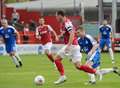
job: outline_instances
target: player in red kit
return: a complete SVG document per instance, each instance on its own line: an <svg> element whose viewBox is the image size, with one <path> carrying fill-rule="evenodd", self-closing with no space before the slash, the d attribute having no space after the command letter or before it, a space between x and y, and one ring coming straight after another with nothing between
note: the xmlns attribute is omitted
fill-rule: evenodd
<svg viewBox="0 0 120 88"><path fill-rule="evenodd" d="M75 35L75 31L76 31L71 21L65 16L64 11L58 11L56 14L56 19L60 22L61 26L61 35L58 36L61 37L63 36L64 38L64 42L65 46L59 51L58 52L54 57L56 66L61 76L60 77L57 81L53 82L56 84L63 83L67 79L64 72L64 68L61 61L64 57L65 55L69 56L72 62L74 63L74 64L76 68L79 62L80 64L82 56L80 52L80 49L78 45L77 38Z"/></svg>
<svg viewBox="0 0 120 88"><path fill-rule="evenodd" d="M51 33L53 33L55 37L56 41L58 41L58 38L56 33L50 25L46 25L45 22L44 18L40 18L39 21L39 25L36 29L36 38L40 40L41 40L41 45L42 43L43 47L45 53L49 59L50 61L54 63L54 60L51 53L52 41Z"/></svg>
<svg viewBox="0 0 120 88"><path fill-rule="evenodd" d="M65 75L64 70L64 66L63 68L62 62L61 62L65 55L70 56L70 58L73 63L78 70L81 70L89 73L96 74L100 75L100 72L92 68L86 64L82 65L81 64L80 65L82 56L80 52L80 46L79 48L77 37L75 35L76 31L72 23L65 15L64 11L61 10L57 12L56 15L56 19L60 22L62 31L60 36L59 37L63 36L64 38L64 42L65 46L59 51L58 52L54 57L54 61L58 70L60 74L60 78L56 81L53 83L58 84L65 82L67 78Z"/></svg>

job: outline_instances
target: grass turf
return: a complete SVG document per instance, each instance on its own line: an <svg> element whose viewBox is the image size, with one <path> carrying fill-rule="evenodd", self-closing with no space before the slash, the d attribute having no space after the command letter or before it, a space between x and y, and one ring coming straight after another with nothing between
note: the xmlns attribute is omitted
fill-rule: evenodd
<svg viewBox="0 0 120 88"><path fill-rule="evenodd" d="M12 62L10 58L7 56L0 56L0 88L120 88L120 77L112 73L105 75L102 81L97 81L97 84L95 85L87 85L83 84L88 80L88 78L87 74L81 71L76 70L73 65L68 59L64 59L63 62L65 69L66 74L68 78L68 79L64 84L58 85L54 85L53 83L59 76L59 74L52 63L49 61L45 55L24 55L20 57L22 58L24 65L23 63L23 67L19 69L15 68L15 66ZM101 68L107 68L112 67L111 61L109 57L108 53L103 53L102 56L102 61ZM36 86L33 81L36 75L43 75L45 78L45 84L42 86ZM120 68L120 53L116 53L115 56L116 62L116 66L119 66ZM81 59L84 61L85 59L86 58Z"/></svg>

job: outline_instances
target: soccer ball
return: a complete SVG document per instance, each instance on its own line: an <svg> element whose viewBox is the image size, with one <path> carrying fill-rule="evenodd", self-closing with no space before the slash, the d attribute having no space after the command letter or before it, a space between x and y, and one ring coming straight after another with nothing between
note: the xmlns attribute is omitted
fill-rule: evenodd
<svg viewBox="0 0 120 88"><path fill-rule="evenodd" d="M45 82L45 80L43 76L39 75L34 78L34 83L37 85L43 85Z"/></svg>

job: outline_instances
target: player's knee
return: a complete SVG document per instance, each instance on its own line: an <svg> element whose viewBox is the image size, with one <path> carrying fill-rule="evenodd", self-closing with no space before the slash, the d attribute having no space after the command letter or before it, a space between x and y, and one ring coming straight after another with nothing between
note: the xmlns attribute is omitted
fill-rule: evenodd
<svg viewBox="0 0 120 88"><path fill-rule="evenodd" d="M110 51L108 52L113 52L112 48L107 49Z"/></svg>
<svg viewBox="0 0 120 88"><path fill-rule="evenodd" d="M57 62L62 60L63 59L59 56L56 56L55 61Z"/></svg>
<svg viewBox="0 0 120 88"><path fill-rule="evenodd" d="M49 54L49 50L47 48L45 51L45 54Z"/></svg>
<svg viewBox="0 0 120 88"><path fill-rule="evenodd" d="M11 57L16 55L13 53L9 53L9 57L10 55Z"/></svg>
<svg viewBox="0 0 120 88"><path fill-rule="evenodd" d="M80 68L81 64L79 62L75 62L77 63L74 63L75 66L78 70Z"/></svg>
<svg viewBox="0 0 120 88"><path fill-rule="evenodd" d="M55 60L60 59L58 60L62 60L62 57L56 54L53 54L53 58L55 58Z"/></svg>
<svg viewBox="0 0 120 88"><path fill-rule="evenodd" d="M110 47L107 49L110 51L113 49Z"/></svg>

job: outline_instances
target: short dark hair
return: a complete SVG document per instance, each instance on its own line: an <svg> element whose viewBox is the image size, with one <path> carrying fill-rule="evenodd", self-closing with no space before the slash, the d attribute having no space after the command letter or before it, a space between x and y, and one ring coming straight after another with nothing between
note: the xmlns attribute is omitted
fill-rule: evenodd
<svg viewBox="0 0 120 88"><path fill-rule="evenodd" d="M58 12L57 10L57 15L65 16L65 11L63 10L59 10Z"/></svg>

